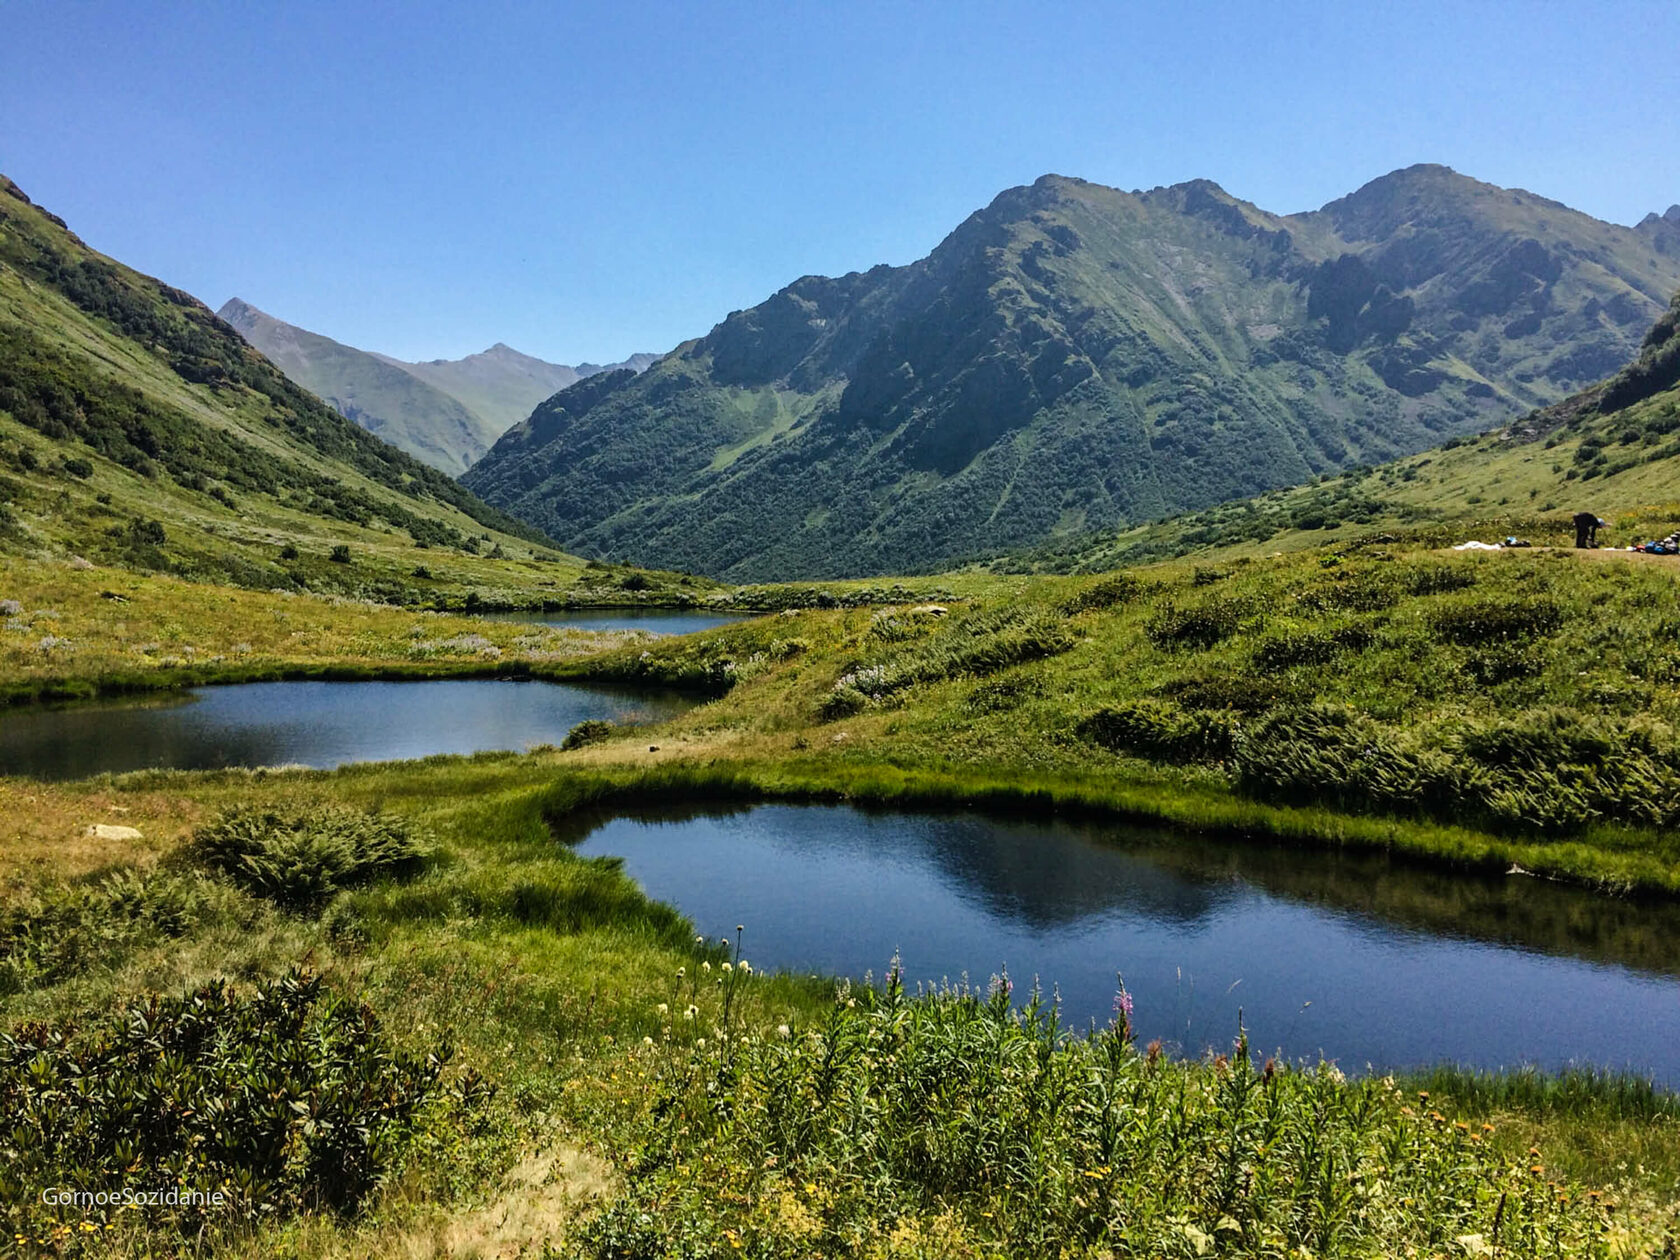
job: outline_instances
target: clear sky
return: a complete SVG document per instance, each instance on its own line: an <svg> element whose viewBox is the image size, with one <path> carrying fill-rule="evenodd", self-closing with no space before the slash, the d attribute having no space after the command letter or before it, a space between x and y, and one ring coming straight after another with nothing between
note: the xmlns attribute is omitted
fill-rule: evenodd
<svg viewBox="0 0 1680 1260"><path fill-rule="evenodd" d="M666 350L799 276L913 261L1002 189L1050 171L1137 189L1203 176L1274 212L1313 208L1393 168L1428 160L1627 223L1680 200L1680 5L1671 0L1352 3L825 3L551 4L163 3L0 0L0 168L98 248L218 305L231 295L349 343L410 358L457 357L498 341L561 362Z"/></svg>

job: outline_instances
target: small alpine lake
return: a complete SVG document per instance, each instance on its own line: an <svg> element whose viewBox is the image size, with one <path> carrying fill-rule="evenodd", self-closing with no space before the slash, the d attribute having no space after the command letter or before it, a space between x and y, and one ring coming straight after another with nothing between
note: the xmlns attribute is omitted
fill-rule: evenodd
<svg viewBox="0 0 1680 1260"><path fill-rule="evenodd" d="M1158 1038L1187 1050L1228 1049L1242 1015L1256 1050L1337 1061L1347 1071L1423 1066L1445 1061L1486 1068L1593 1066L1629 1070L1680 1087L1680 906L1620 900L1523 876L1487 877L1400 865L1376 854L1261 847L1123 828L952 815L865 812L845 807L767 805L732 811L671 810L576 824L577 853L619 859L650 896L676 906L713 940L746 926L744 955L760 968L879 978L897 953L909 985L966 981L981 990L1006 966L1018 1002L1038 983L1059 993L1063 1022L1077 1029L1111 1018L1117 971L1133 996L1139 1042Z"/></svg>
<svg viewBox="0 0 1680 1260"><path fill-rule="evenodd" d="M477 679L469 680L250 683L198 688L168 697L0 712L0 773L59 780L153 768L188 770L286 765L328 768L359 761L379 761L494 750L522 750L538 744L559 744L573 727L585 720L658 721L692 706L692 698L595 686Z"/></svg>

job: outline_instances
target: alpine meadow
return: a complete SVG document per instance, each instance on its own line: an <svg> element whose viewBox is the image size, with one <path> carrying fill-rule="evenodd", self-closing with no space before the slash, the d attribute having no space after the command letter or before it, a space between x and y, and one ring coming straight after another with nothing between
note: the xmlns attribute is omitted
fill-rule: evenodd
<svg viewBox="0 0 1680 1260"><path fill-rule="evenodd" d="M1115 15L1084 9L1058 33L927 13L595 12L408 12L400 30L353 5L331 14L20 13L0 92L20 119L69 110L53 150L2 122L0 266L0 1257L943 1258L1676 1257L1680 1236L1680 205L1621 224L1581 145L1631 166L1626 101L1654 134L1672 123L1593 42L1610 15L1433 13L1377 106L1353 93L1367 34L1324 11L1293 65L1252 14L1191 49L1168 38L1202 19L1137 11L1120 76ZM1442 156L1490 154L1592 212L1390 152L1389 130ZM1163 183L1134 191L1033 169L1122 150ZM1517 73L1539 46L1582 63L1553 90L1582 120L1561 129ZM1183 161L1305 205L1397 166L1316 210L1278 214L1174 168ZM867 270L811 275L660 342L672 323L859 250ZM1454 48L1488 49L1510 45L1478 97ZM1202 49L1255 114L1238 118L1199 67ZM97 145L109 166L91 192L64 173Z"/></svg>

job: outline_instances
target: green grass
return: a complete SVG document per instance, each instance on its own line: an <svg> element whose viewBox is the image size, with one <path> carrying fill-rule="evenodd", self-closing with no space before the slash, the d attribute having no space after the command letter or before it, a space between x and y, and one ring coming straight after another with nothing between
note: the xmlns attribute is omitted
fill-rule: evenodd
<svg viewBox="0 0 1680 1260"><path fill-rule="evenodd" d="M1393 1254L1481 1233L1520 1255L1530 1229L1588 1255L1607 1227L1651 1247L1674 1225L1673 1100L1630 1081L1435 1073L1426 1079L1343 1081L1331 1070L1226 1057L1184 1063L1128 1044L1119 1029L1087 1042L960 992L918 1000L804 979L744 973L738 949L698 943L678 913L647 900L611 860L579 858L555 838L607 810L662 799L749 799L813 788L782 763L726 777L723 767L650 770L599 764L599 751L487 756L317 773L137 774L104 786L0 782L0 802L11 812L29 792L39 813L87 798L170 802L202 831L233 805L294 818L330 801L343 811L376 807L435 838L427 863L290 911L195 867L185 837L148 874L101 874L71 883L36 871L2 937L31 940L31 959L0 998L0 1027L85 1020L149 990L180 994L223 976L243 995L307 959L333 995L367 1003L396 1057L449 1050L444 1087L475 1081L470 1107L441 1094L390 1155L401 1176L383 1178L351 1219L296 1202L253 1226L222 1220L207 1236L212 1255L435 1254L439 1239L602 1255L747 1254L1201 1254L1203 1234L1225 1255L1274 1254L1281 1238L1323 1255ZM846 788L847 799L954 804L963 789L879 773ZM123 1254L165 1254L173 1246L175 1218L132 1217L114 1233ZM980 808L1041 807L1028 793L974 791L966 799ZM32 1205L30 1230L79 1225L79 1214L43 1218ZM121 845L107 843L108 860L126 867Z"/></svg>

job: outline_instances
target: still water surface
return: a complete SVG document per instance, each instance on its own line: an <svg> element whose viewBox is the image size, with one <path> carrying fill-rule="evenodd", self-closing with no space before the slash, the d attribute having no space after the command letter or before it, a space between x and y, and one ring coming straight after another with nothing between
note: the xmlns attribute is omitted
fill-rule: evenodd
<svg viewBox="0 0 1680 1260"><path fill-rule="evenodd" d="M671 716L693 703L679 697L531 681L446 680L411 682L277 682L199 688L177 698L49 709L26 709L0 714L0 772L57 780L149 768L204 769L295 764L326 768L348 763L523 748L560 741L582 720L649 721Z"/></svg>
<svg viewBox="0 0 1680 1260"><path fill-rule="evenodd" d="M585 609L548 612L528 611L476 614L488 620L522 622L593 631L638 630L664 635L682 635L733 623L746 619L747 614L718 613L666 608L645 608L641 609Z"/></svg>
<svg viewBox="0 0 1680 1260"><path fill-rule="evenodd" d="M1065 1019L1080 1026L1110 1018L1117 971L1134 996L1138 1035L1195 1050L1230 1045L1241 1009L1255 1047L1297 1058L1329 1057L1349 1071L1452 1061L1486 1067L1586 1063L1634 1070L1680 1088L1680 908L1627 903L1528 878L1477 878L1394 865L1380 857L1221 844L1111 828L945 816L864 813L844 808L763 806L732 813L613 819L581 836L580 854L616 856L651 895L678 907L713 939L746 924L745 955L763 967L879 978L896 951L911 982L969 979L981 987L1005 965L1021 999L1034 981L1059 989Z"/></svg>

